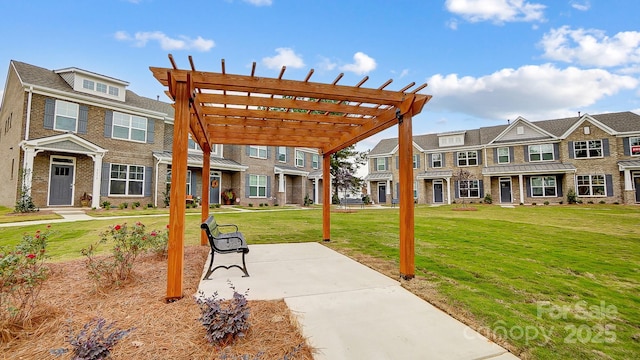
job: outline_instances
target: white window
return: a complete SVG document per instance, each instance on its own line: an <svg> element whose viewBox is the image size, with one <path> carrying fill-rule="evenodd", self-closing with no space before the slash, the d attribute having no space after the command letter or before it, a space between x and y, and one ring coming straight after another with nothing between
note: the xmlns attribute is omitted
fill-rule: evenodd
<svg viewBox="0 0 640 360"><path fill-rule="evenodd" d="M442 154L440 153L436 153L431 155L432 160L432 164L431 164L433 168L440 168L443 166L442 159Z"/></svg>
<svg viewBox="0 0 640 360"><path fill-rule="evenodd" d="M94 90L94 82L90 80L84 79L83 82L83 88L85 89Z"/></svg>
<svg viewBox="0 0 640 360"><path fill-rule="evenodd" d="M477 155L478 155L476 151L468 151L464 152L458 152L458 166L473 166L478 164Z"/></svg>
<svg viewBox="0 0 640 360"><path fill-rule="evenodd" d="M114 195L143 196L144 180L144 167L142 166L115 164L111 164L109 194Z"/></svg>
<svg viewBox="0 0 640 360"><path fill-rule="evenodd" d="M55 107L55 116L54 129L56 130L77 132L77 124L79 109L79 105L75 103L68 102L60 100L56 100Z"/></svg>
<svg viewBox="0 0 640 360"><path fill-rule="evenodd" d="M499 164L508 163L510 162L510 158L509 149L508 147L502 147L497 149L498 161Z"/></svg>
<svg viewBox="0 0 640 360"><path fill-rule="evenodd" d="M387 169L386 162L385 158L375 158L374 161L375 161L376 171L386 171Z"/></svg>
<svg viewBox="0 0 640 360"><path fill-rule="evenodd" d="M577 175L577 190L579 196L606 196L605 189L605 175Z"/></svg>
<svg viewBox="0 0 640 360"><path fill-rule="evenodd" d="M99 92L103 93L107 93L107 85L102 83L96 83L96 91Z"/></svg>
<svg viewBox="0 0 640 360"><path fill-rule="evenodd" d="M249 153L250 157L265 159L267 158L267 147L265 146L250 146L250 150Z"/></svg>
<svg viewBox="0 0 640 360"><path fill-rule="evenodd" d="M286 163L287 159L287 148L283 146L279 146L278 148L277 146L277 151L278 161L281 162Z"/></svg>
<svg viewBox="0 0 640 360"><path fill-rule="evenodd" d="M119 96L119 88L111 86L109 86L108 89L109 95L115 96Z"/></svg>
<svg viewBox="0 0 640 360"><path fill-rule="evenodd" d="M460 180L459 183L459 198L479 198L479 180Z"/></svg>
<svg viewBox="0 0 640 360"><path fill-rule="evenodd" d="M574 145L574 152L575 158L596 158L603 157L602 144L602 140L590 140L586 141L575 141L573 145Z"/></svg>
<svg viewBox="0 0 640 360"><path fill-rule="evenodd" d="M146 142L147 130L147 118L117 112L113 112L113 122L112 137L114 138L142 142Z"/></svg>
<svg viewBox="0 0 640 360"><path fill-rule="evenodd" d="M544 144L540 145L529 145L529 161L533 162L538 161L549 161L554 160L553 144Z"/></svg>
<svg viewBox="0 0 640 360"><path fill-rule="evenodd" d="M305 157L304 152L297 150L295 152L296 162L296 166L299 167L304 167L305 165Z"/></svg>
<svg viewBox="0 0 640 360"><path fill-rule="evenodd" d="M629 140L630 148L630 152L632 156L640 156L640 137L630 137Z"/></svg>
<svg viewBox="0 0 640 360"><path fill-rule="evenodd" d="M188 143L188 150L195 151L202 151L199 145L190 137L189 136Z"/></svg>
<svg viewBox="0 0 640 360"><path fill-rule="evenodd" d="M267 179L265 175L250 175L249 194L250 197L266 198L267 188Z"/></svg>
<svg viewBox="0 0 640 360"><path fill-rule="evenodd" d="M414 153L413 158L413 169L418 169L419 167L419 154L415 155Z"/></svg>
<svg viewBox="0 0 640 360"><path fill-rule="evenodd" d="M191 170L187 170L186 189L186 194L188 195L192 194L191 183L191 178L192 174ZM171 169L168 169L167 172L166 184L167 186L167 192L169 192L171 184L171 179L172 173Z"/></svg>
<svg viewBox="0 0 640 360"><path fill-rule="evenodd" d="M312 168L314 169L318 169L319 167L319 155L317 154L313 154L312 157Z"/></svg>
<svg viewBox="0 0 640 360"><path fill-rule="evenodd" d="M543 177L531 177L530 179L531 193L532 197L556 197L556 176L545 176Z"/></svg>

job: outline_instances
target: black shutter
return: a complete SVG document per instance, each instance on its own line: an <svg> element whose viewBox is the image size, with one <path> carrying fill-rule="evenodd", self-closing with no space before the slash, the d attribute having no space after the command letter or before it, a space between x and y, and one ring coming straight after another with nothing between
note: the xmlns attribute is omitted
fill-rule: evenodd
<svg viewBox="0 0 640 360"><path fill-rule="evenodd" d="M249 198L250 196L250 174L246 174L246 176L245 181L246 179L245 188L245 198Z"/></svg>
<svg viewBox="0 0 640 360"><path fill-rule="evenodd" d="M526 191L527 197L531 197L531 184L530 177L525 177L525 181ZM524 202L524 199L522 199L522 202Z"/></svg>
<svg viewBox="0 0 640 360"><path fill-rule="evenodd" d="M614 196L613 177L611 174L607 174L605 175L606 189L606 196L608 197L612 197Z"/></svg>
<svg viewBox="0 0 640 360"><path fill-rule="evenodd" d="M102 167L101 182L100 195L103 196L108 196L109 189L110 169L110 163L103 162Z"/></svg>
<svg viewBox="0 0 640 360"><path fill-rule="evenodd" d="M560 159L559 148L559 143L554 143L553 146L553 152L554 150L553 158L554 160L558 160Z"/></svg>
<svg viewBox="0 0 640 360"><path fill-rule="evenodd" d="M144 174L144 196L148 197L151 196L152 190L151 192L152 182L152 167L145 167Z"/></svg>
<svg viewBox="0 0 640 360"><path fill-rule="evenodd" d="M426 168L434 167L433 166L432 155L434 154L428 154L427 157L428 155L427 159L428 157L428 163L426 164Z"/></svg>
<svg viewBox="0 0 640 360"><path fill-rule="evenodd" d="M498 152L498 148L493 148L494 164L495 164L499 163Z"/></svg>
<svg viewBox="0 0 640 360"><path fill-rule="evenodd" d="M455 180L457 181L454 181L454 198L459 198L459 181Z"/></svg>
<svg viewBox="0 0 640 360"><path fill-rule="evenodd" d="M627 156L631 156L630 142L630 138L628 137L623 139L624 155Z"/></svg>
<svg viewBox="0 0 640 360"><path fill-rule="evenodd" d="M564 176L561 175L556 177L557 195L557 197L563 197L563 192L562 188L563 188L562 184Z"/></svg>
<svg viewBox="0 0 640 360"><path fill-rule="evenodd" d="M602 143L603 155L604 157L608 157L610 156L609 139L605 138L606 139L602 139Z"/></svg>
<svg viewBox="0 0 640 360"><path fill-rule="evenodd" d="M269 176L266 177L267 183L266 195L269 199L271 196L271 177Z"/></svg>
<svg viewBox="0 0 640 360"><path fill-rule="evenodd" d="M569 141L568 144L568 149L569 157L570 159L574 159L575 157L574 143L573 141Z"/></svg>
<svg viewBox="0 0 640 360"><path fill-rule="evenodd" d="M80 105L79 107L78 128L78 133L82 134L86 134L87 132L88 120L88 107L84 105Z"/></svg>
<svg viewBox="0 0 640 360"><path fill-rule="evenodd" d="M104 137L109 138L113 137L112 136L113 115L113 111L109 110L105 111L104 132Z"/></svg>
<svg viewBox="0 0 640 360"><path fill-rule="evenodd" d="M55 109L55 100L51 98L46 98L45 102L44 125L42 126L46 129L53 129L54 125Z"/></svg>
<svg viewBox="0 0 640 360"><path fill-rule="evenodd" d="M154 132L155 126L155 121L152 119L147 119L147 143L154 143L154 136L155 130Z"/></svg>
<svg viewBox="0 0 640 360"><path fill-rule="evenodd" d="M479 196L481 199L484 198L484 191L483 184L483 180L478 180L479 186Z"/></svg>
<svg viewBox="0 0 640 360"><path fill-rule="evenodd" d="M523 147L524 155L524 160L525 162L529 162L529 149L528 145L524 145Z"/></svg>
<svg viewBox="0 0 640 360"><path fill-rule="evenodd" d="M483 151L479 150L477 152L477 159L478 159L477 163L478 165L482 165L482 161L483 161L482 157L484 156L482 156L482 152Z"/></svg>
<svg viewBox="0 0 640 360"><path fill-rule="evenodd" d="M509 148L509 161L510 163L514 162L515 158L514 160L514 147L512 146L510 147Z"/></svg>

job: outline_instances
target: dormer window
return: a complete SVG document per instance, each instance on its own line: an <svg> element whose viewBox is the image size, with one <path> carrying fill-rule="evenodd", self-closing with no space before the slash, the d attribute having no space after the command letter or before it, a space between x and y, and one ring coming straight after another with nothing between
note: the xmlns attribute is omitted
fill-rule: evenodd
<svg viewBox="0 0 640 360"><path fill-rule="evenodd" d="M94 82L90 80L84 79L83 82L83 88L86 89L90 90L94 90L95 84Z"/></svg>
<svg viewBox="0 0 640 360"><path fill-rule="evenodd" d="M109 86L109 95L116 96L116 97L119 96L119 88L111 86Z"/></svg>
<svg viewBox="0 0 640 360"><path fill-rule="evenodd" d="M96 91L103 93L106 93L107 91L107 85L102 83L97 83L96 86Z"/></svg>
<svg viewBox="0 0 640 360"><path fill-rule="evenodd" d="M456 132L450 133L438 134L439 146L442 147L455 146L459 146L464 145L464 138L466 132L462 131L463 132Z"/></svg>

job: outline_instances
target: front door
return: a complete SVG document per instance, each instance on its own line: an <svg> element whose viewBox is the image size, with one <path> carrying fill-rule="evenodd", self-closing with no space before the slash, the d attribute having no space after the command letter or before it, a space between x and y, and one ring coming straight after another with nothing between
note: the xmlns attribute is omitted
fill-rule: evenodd
<svg viewBox="0 0 640 360"><path fill-rule="evenodd" d="M501 203L512 203L511 192L511 179L509 178L501 178L500 181L500 199Z"/></svg>
<svg viewBox="0 0 640 360"><path fill-rule="evenodd" d="M433 195L434 203L443 203L443 185L442 181L434 181L433 184Z"/></svg>
<svg viewBox="0 0 640 360"><path fill-rule="evenodd" d="M73 164L57 164L53 163L51 167L49 197L49 206L72 205L73 182L74 168Z"/></svg>
<svg viewBox="0 0 640 360"><path fill-rule="evenodd" d="M386 203L386 184L384 183L379 183L378 186L378 203L381 204Z"/></svg>
<svg viewBox="0 0 640 360"><path fill-rule="evenodd" d="M210 172L210 196L209 203L212 204L219 204L220 202L220 185L221 177L219 172L212 172L214 171Z"/></svg>
<svg viewBox="0 0 640 360"><path fill-rule="evenodd" d="M635 176L634 179L635 191L636 203L640 203L640 176Z"/></svg>

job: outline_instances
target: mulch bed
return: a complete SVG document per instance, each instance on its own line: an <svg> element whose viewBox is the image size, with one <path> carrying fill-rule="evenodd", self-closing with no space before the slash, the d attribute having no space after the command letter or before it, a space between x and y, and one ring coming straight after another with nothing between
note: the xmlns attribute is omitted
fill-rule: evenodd
<svg viewBox="0 0 640 360"><path fill-rule="evenodd" d="M210 345L205 338L205 329L198 320L201 312L193 298L196 291L208 252L208 247L193 246L185 248L184 290L185 298L166 304L164 297L166 290L166 260L149 255L138 259L134 267L134 279L116 288L100 289L89 279L82 259L61 263L50 264L51 274L40 294L40 304L34 312L30 323L20 326L0 327L0 357L14 359L70 359L70 353L60 356L51 355L50 350L70 347L64 340L70 329L77 334L84 324L97 317L106 319L107 323L116 322L115 328L120 329L136 328L120 341L112 353L112 359L235 359L245 355L252 359L259 354L261 359L280 359L290 353L290 359L312 359L312 350L302 335L297 321L283 300L269 301L258 301L249 299L251 327L246 336L237 340L223 349Z"/></svg>

